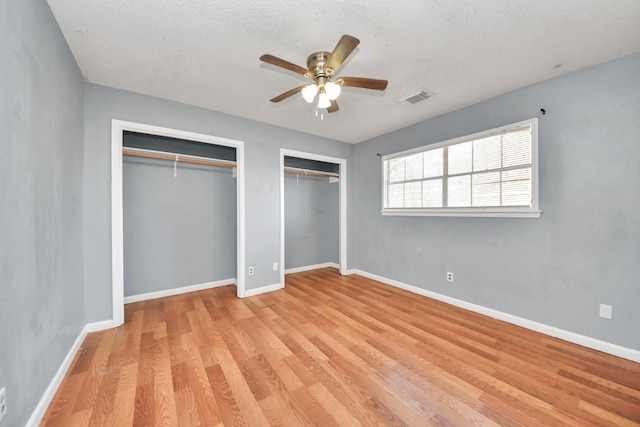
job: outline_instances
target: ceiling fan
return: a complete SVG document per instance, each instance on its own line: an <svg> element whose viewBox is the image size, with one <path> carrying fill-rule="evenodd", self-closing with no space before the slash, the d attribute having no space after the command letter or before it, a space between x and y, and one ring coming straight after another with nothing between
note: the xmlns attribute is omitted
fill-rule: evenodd
<svg viewBox="0 0 640 427"><path fill-rule="evenodd" d="M341 86L354 87L376 90L383 90L387 87L388 81L361 77L335 77L336 74L344 62L359 44L361 40L349 35L343 35L332 52L321 51L313 53L307 57L307 69L269 54L262 55L259 60L273 65L278 66L313 80L313 83L296 87L273 98L269 101L277 103L301 91L303 98L311 104L317 97L317 108L326 108L329 113L339 110L336 100L341 91Z"/></svg>

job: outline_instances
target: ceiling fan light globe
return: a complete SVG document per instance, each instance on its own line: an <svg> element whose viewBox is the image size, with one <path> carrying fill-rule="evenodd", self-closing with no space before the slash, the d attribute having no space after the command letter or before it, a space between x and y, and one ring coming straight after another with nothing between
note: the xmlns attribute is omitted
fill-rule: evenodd
<svg viewBox="0 0 640 427"><path fill-rule="evenodd" d="M317 107L320 108L326 108L330 107L331 103L330 99L329 98L326 93L320 93L319 97L318 98L318 102Z"/></svg>
<svg viewBox="0 0 640 427"><path fill-rule="evenodd" d="M307 103L312 103L318 91L318 87L314 84L311 84L304 87L301 92L303 97Z"/></svg>
<svg viewBox="0 0 640 427"><path fill-rule="evenodd" d="M341 92L341 88L338 84L331 82L327 82L324 87L326 94L329 99L330 100L334 100L338 98Z"/></svg>

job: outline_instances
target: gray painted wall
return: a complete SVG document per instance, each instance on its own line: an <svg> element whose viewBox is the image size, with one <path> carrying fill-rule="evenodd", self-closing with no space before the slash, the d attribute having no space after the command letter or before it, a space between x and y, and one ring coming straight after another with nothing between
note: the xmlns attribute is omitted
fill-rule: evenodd
<svg viewBox="0 0 640 427"><path fill-rule="evenodd" d="M640 308L640 190L640 53L515 91L476 105L355 145L354 154L355 184L351 194L352 232L349 249L351 264L363 270L466 301L634 349L640 349ZM376 153L387 154L468 134L531 118L539 115L540 205L543 212L541 219L513 219L418 217L381 217L381 163ZM598 317L599 303L612 304L613 320ZM446 271L455 272L455 283L445 282ZM546 115L540 115L540 108L546 108Z"/></svg>
<svg viewBox="0 0 640 427"><path fill-rule="evenodd" d="M6 385L8 410L2 426L20 426L26 423L85 323L83 276L82 200L83 118L83 79L46 2L37 0L5 1L0 3L0 77L0 148L2 155L0 179L0 388Z"/></svg>
<svg viewBox="0 0 640 427"><path fill-rule="evenodd" d="M244 141L245 145L246 227L246 266L255 266L255 275L246 277L246 290L279 283L279 271L272 271L272 263L280 260L280 148L295 150L346 159L350 165L352 145L284 129L225 114L125 91L87 83L85 87L85 147L84 151L85 183L84 187L85 209L84 221L86 304L89 321L111 319L111 247L110 164L111 118L201 133ZM311 114L308 120L318 120ZM324 120L328 127L331 120Z"/></svg>
<svg viewBox="0 0 640 427"><path fill-rule="evenodd" d="M330 183L327 177L300 176L297 182L298 175L285 173L284 178L285 206L285 269L308 266L330 262L339 263L339 183Z"/></svg>
<svg viewBox="0 0 640 427"><path fill-rule="evenodd" d="M236 182L230 168L179 163L174 177L174 162L125 156L123 162L124 267L124 295L129 296L234 278L237 272L236 251Z"/></svg>

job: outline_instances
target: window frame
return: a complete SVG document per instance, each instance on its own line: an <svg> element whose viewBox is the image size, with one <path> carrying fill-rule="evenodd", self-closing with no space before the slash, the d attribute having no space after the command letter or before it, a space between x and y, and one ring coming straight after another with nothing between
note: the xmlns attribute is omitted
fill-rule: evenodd
<svg viewBox="0 0 640 427"><path fill-rule="evenodd" d="M521 218L539 218L542 212L539 207L538 141L538 118L533 118L480 132L426 145L403 151L382 156L381 167L382 205L381 214L385 216L433 216L456 217L498 217ZM531 206L469 207L402 208L385 208L388 187L386 165L389 160L450 146L516 130L525 126L531 126Z"/></svg>

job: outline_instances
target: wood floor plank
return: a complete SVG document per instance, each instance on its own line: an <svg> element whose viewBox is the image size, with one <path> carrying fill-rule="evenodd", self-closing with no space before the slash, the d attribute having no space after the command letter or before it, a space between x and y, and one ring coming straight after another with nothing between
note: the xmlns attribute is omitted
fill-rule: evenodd
<svg viewBox="0 0 640 427"><path fill-rule="evenodd" d="M140 427L147 425L152 425L155 418L155 400L153 394L153 382L149 383L146 383L142 385L137 385L135 399L133 403L134 407L134 415L133 426ZM127 404L131 405L131 401Z"/></svg>
<svg viewBox="0 0 640 427"><path fill-rule="evenodd" d="M128 318L131 321L125 323L124 327L127 328L127 341L125 347L125 364L129 365L130 364L137 363L140 357L140 348L142 332L144 311L142 310L131 310Z"/></svg>
<svg viewBox="0 0 640 427"><path fill-rule="evenodd" d="M259 401L270 395L269 389L267 385L267 381L261 376L259 371L255 367L252 359L244 350L233 330L222 330L223 339L229 350L234 360L238 366L246 383L255 399ZM246 339L246 334L242 337ZM260 353L251 353L255 355Z"/></svg>
<svg viewBox="0 0 640 427"><path fill-rule="evenodd" d="M137 385L153 384L153 367L155 363L154 360L157 356L158 352L156 351L157 343L154 337L154 332L152 331L141 333L139 356L137 376Z"/></svg>
<svg viewBox="0 0 640 427"><path fill-rule="evenodd" d="M99 346L88 370L83 384L79 391L73 407L73 412L79 411L93 407L99 396L101 380L105 373L105 368L110 357L114 339L117 331L113 329L101 332L101 338Z"/></svg>
<svg viewBox="0 0 640 427"><path fill-rule="evenodd" d="M219 417L224 420L225 424L233 426L243 426L248 425L248 421L245 419L226 379L223 371L219 364L215 364L206 368L207 376L209 380L219 413Z"/></svg>
<svg viewBox="0 0 640 427"><path fill-rule="evenodd" d="M574 382L580 383L592 389L597 389L610 395L635 403L640 408L640 389L635 389L608 379L604 376L597 376L590 373L569 368L566 368L558 371L558 375L566 378Z"/></svg>
<svg viewBox="0 0 640 427"><path fill-rule="evenodd" d="M68 420L74 417L82 411L72 412L78 398L81 388L85 383L86 376L89 375L86 371L84 372L68 375L62 383L56 396L55 405L53 400L47 412L43 418L41 425L46 426L60 426L69 424ZM87 408L88 414L90 417L91 408Z"/></svg>
<svg viewBox="0 0 640 427"><path fill-rule="evenodd" d="M360 421L353 415L350 410L332 394L329 391L322 383L316 382L308 388L309 391L324 408L327 412L331 413L336 422L336 425L357 427L362 425Z"/></svg>
<svg viewBox="0 0 640 427"><path fill-rule="evenodd" d="M331 268L287 275L285 289L239 300L233 285L125 305L125 325L87 336L40 425L48 427L109 426L382 426L640 426L640 365L401 290L358 276L341 276Z"/></svg>
<svg viewBox="0 0 640 427"><path fill-rule="evenodd" d="M118 388L118 384L120 380L121 368L119 367L111 367L109 370L104 372L97 384L97 388L94 389L98 391L95 401L92 404L92 413L89 421L89 425L105 425L107 424L106 420L112 415L115 409L115 400Z"/></svg>
<svg viewBox="0 0 640 427"><path fill-rule="evenodd" d="M75 426L73 427L91 426L90 421L92 414L92 410L93 409L89 408L81 411L75 412L62 424L58 424L56 425Z"/></svg>
<svg viewBox="0 0 640 427"><path fill-rule="evenodd" d="M178 426L174 391L171 373L171 367L168 340L166 336L156 339L157 344L156 348L157 356L154 360L153 369L153 396L155 409L154 418L154 424L162 426Z"/></svg>
<svg viewBox="0 0 640 427"><path fill-rule="evenodd" d="M206 367L211 365L205 365L201 353L197 337L193 334L183 335L183 343L185 351L185 355L186 371L188 383L194 395L195 403L198 409L199 417L201 425L205 426L212 425L217 425L222 422L215 400L212 388L206 371Z"/></svg>
<svg viewBox="0 0 640 427"><path fill-rule="evenodd" d="M105 425L122 426L132 425L134 418L134 412L135 406L130 403L135 401L137 378L137 364L124 365L120 373L119 381L115 397L113 408L107 415Z"/></svg>
<svg viewBox="0 0 640 427"><path fill-rule="evenodd" d="M216 384L221 388L218 390L219 394L224 396L226 402L233 402L234 409L233 412L242 415L246 421L246 425L261 426L269 425L267 421L237 365L228 352L221 352L219 356L220 364L206 369L213 389ZM219 367L220 375L212 377L213 370ZM216 379L224 379L224 382L220 381L216 381Z"/></svg>
<svg viewBox="0 0 640 427"><path fill-rule="evenodd" d="M188 386L175 392L176 397L175 398L177 415L178 425L183 426L196 426L201 425L199 418L199 411L195 401L195 397L193 391ZM123 426L127 424L119 424Z"/></svg>

